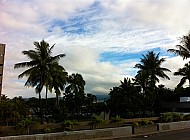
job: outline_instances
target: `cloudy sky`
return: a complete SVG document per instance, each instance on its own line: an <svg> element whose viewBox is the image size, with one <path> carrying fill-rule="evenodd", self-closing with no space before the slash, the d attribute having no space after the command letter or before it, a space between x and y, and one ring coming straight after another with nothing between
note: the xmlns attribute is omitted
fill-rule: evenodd
<svg viewBox="0 0 190 140"><path fill-rule="evenodd" d="M6 44L6 48L3 83L3 93L9 97L20 96L27 97L36 96L34 89L24 87L24 83L26 79L18 79L17 76L24 69L14 69L14 63L25 61L28 59L20 53L24 50L34 49L33 41L40 41L44 39L52 45L56 43L54 50L54 54L64 53L67 55L60 62L69 73L81 73L86 83L85 91L95 94L108 94L110 89L114 86L118 86L124 77L132 77L136 74L137 70L133 68L135 64L140 62L142 55L152 50L156 53L160 52L160 57L166 58L166 62L163 63L162 67L166 67L173 72L184 65L185 61L171 53L167 53L167 49L175 47L179 42L179 37L187 34L190 29L190 13L189 15L190 4L190 0L0 0L0 43ZM172 73L168 73L171 79L170 81L161 79L160 84L164 84L170 88L174 88L179 81L179 77L174 77ZM49 95L54 97L54 94Z"/></svg>

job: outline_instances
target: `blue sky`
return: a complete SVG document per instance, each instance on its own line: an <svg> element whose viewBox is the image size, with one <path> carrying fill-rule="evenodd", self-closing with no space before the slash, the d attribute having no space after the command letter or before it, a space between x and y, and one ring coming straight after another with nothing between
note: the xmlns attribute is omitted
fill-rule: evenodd
<svg viewBox="0 0 190 140"><path fill-rule="evenodd" d="M67 55L60 62L69 73L81 73L86 83L85 91L95 94L108 94L110 89L114 86L118 86L120 81L125 77L134 77L137 71L134 67L140 61L141 55L153 50L156 54L160 52L160 57L166 58L166 62L161 65L170 69L173 72L168 74L171 80L160 79L160 84L166 84L167 87L174 88L178 83L181 77L176 77L171 74L186 63L179 57L167 52L168 48L175 48L175 45L179 44L179 37L188 33L190 29L190 15L188 14L190 7L190 0L99 0L46 0L44 3L44 0L0 0L0 42L6 44L6 49L4 73L3 84L3 93L9 97L20 96L26 97L37 96L34 89L24 87L24 83L26 79L18 79L17 76L24 69L13 69L15 63L28 60L20 53L24 50L34 49L33 41L40 41L44 39L52 45L56 43L53 54L64 53ZM53 93L48 96L55 97Z"/></svg>

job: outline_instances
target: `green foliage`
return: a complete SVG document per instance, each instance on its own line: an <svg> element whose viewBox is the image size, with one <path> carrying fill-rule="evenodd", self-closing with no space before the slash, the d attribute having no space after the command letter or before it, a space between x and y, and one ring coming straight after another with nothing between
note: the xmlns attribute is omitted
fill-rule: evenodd
<svg viewBox="0 0 190 140"><path fill-rule="evenodd" d="M44 131L46 133L51 133L52 131L53 130L49 128L45 128Z"/></svg>
<svg viewBox="0 0 190 140"><path fill-rule="evenodd" d="M161 122L174 122L178 121L183 120L183 115L179 113L173 112L166 112L168 113L163 113L165 114L160 115L159 120Z"/></svg>
<svg viewBox="0 0 190 140"><path fill-rule="evenodd" d="M120 115L116 115L116 116L111 118L112 122L116 122L117 124L118 127L119 125L119 124L123 122L123 118L120 117Z"/></svg>
<svg viewBox="0 0 190 140"><path fill-rule="evenodd" d="M133 122L132 126L147 126L153 124L154 124L154 122L147 119L143 119L139 122Z"/></svg>
<svg viewBox="0 0 190 140"><path fill-rule="evenodd" d="M73 130L74 126L79 124L79 122L75 120L65 120L64 122L64 126L69 130Z"/></svg>
<svg viewBox="0 0 190 140"><path fill-rule="evenodd" d="M132 126L137 127L135 126L139 126L139 123L138 122L134 122L133 121Z"/></svg>
<svg viewBox="0 0 190 140"><path fill-rule="evenodd" d="M97 128L100 123L101 125L104 121L101 117L95 114L92 116L92 120L89 124L92 126L92 130L94 128Z"/></svg>
<svg viewBox="0 0 190 140"><path fill-rule="evenodd" d="M155 124L153 122L147 119L143 119L138 123L142 126L144 125L148 125Z"/></svg>
<svg viewBox="0 0 190 140"><path fill-rule="evenodd" d="M35 126L37 126L37 122L35 122L31 119L33 118L25 118L25 119L18 123L17 122L16 129L19 131L23 131L27 130L27 134L30 134L30 127Z"/></svg>

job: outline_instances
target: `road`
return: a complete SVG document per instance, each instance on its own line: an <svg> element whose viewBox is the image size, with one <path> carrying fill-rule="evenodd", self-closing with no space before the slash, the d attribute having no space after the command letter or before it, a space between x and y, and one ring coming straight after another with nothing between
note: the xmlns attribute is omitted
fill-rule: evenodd
<svg viewBox="0 0 190 140"><path fill-rule="evenodd" d="M160 133L155 134L146 136L142 136L130 138L119 138L114 140L190 140L190 129L186 129L184 130L172 131L168 132Z"/></svg>

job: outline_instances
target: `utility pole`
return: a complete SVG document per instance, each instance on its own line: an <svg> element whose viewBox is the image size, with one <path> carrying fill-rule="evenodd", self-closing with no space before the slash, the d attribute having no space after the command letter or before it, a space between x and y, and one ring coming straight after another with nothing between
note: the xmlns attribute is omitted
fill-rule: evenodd
<svg viewBox="0 0 190 140"><path fill-rule="evenodd" d="M1 94L2 90L2 86L3 72L4 60L5 50L5 46L7 45L3 44L0 44L0 102L1 100L1 96L2 92Z"/></svg>

